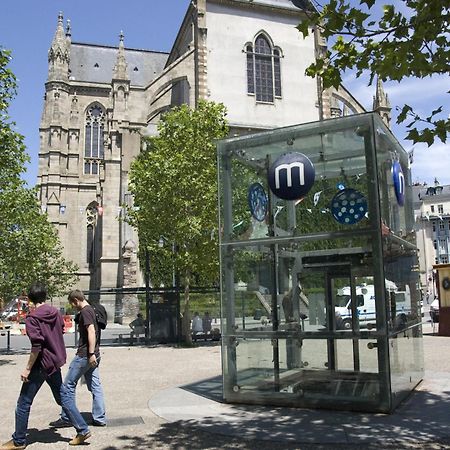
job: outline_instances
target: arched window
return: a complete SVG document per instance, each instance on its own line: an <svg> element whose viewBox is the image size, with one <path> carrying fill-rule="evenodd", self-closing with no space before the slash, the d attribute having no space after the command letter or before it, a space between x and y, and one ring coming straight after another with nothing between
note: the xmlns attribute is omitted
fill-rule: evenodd
<svg viewBox="0 0 450 450"><path fill-rule="evenodd" d="M93 265L96 259L96 255L95 252L96 248L95 241L95 230L97 222L98 209L96 201L87 206L86 213L86 228L87 232L86 249L86 262L91 266Z"/></svg>
<svg viewBox="0 0 450 450"><path fill-rule="evenodd" d="M88 107L86 115L85 138L84 167L84 174L92 174L94 175L99 173L99 166L104 157L104 139L103 134L104 130L105 114L103 109L99 104L95 104Z"/></svg>
<svg viewBox="0 0 450 450"><path fill-rule="evenodd" d="M281 97L281 52L279 48L273 47L269 40L265 35L261 33L256 38L254 44L247 44L245 49L247 61L247 79L248 93L256 95L256 101L273 103L275 97Z"/></svg>

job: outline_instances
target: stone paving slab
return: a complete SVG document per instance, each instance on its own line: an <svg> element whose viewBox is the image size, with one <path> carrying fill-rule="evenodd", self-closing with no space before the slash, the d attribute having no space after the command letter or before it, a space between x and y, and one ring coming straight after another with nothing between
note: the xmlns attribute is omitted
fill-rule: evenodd
<svg viewBox="0 0 450 450"><path fill-rule="evenodd" d="M214 400L205 403L205 397L193 392L192 385L221 376L220 346L202 346L187 349L164 346L149 348L141 346L103 348L100 370L104 387L110 426L103 428L92 428L92 436L87 447L92 450L147 449L170 450L245 450L343 450L408 449L435 450L450 449L450 412L450 339L436 336L424 336L426 372L425 381L411 397L392 416L280 408L226 405ZM28 450L70 449L68 442L75 433L71 428L56 430L48 428L48 422L57 418L59 411L47 386L43 386L36 399L31 412ZM20 373L29 357L27 352L20 351L11 355L0 354L0 443L9 440L14 424L14 410L20 388ZM91 398L85 386L78 386L77 399L80 410L89 416ZM74 349L69 349L68 362L73 357Z"/></svg>

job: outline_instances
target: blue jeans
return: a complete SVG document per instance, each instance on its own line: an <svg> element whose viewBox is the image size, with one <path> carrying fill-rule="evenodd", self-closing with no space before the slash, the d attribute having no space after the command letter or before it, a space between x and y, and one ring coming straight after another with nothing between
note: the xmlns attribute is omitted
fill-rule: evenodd
<svg viewBox="0 0 450 450"><path fill-rule="evenodd" d="M75 408L79 415L78 419L82 417L76 406L75 393L78 381L84 375L88 389L92 394L92 415L95 420L102 423L106 422L105 407L105 403L103 395L103 391L99 376L98 367L91 367L87 359L76 355L71 362L62 388L62 392L66 393L70 403L62 410L61 418L70 422L75 425L67 411ZM77 431L85 434L87 427L85 420L83 419L86 428L83 428L83 431ZM100 357L96 360L100 364Z"/></svg>
<svg viewBox="0 0 450 450"><path fill-rule="evenodd" d="M45 380L50 388L57 404L62 405L61 391L62 385L62 380L61 371L59 370L49 376L40 367L32 368L28 378L29 382L23 383L17 403L15 414L15 431L12 436L12 438L17 445L26 445L26 434L31 406L36 395L44 382ZM70 412L66 410L65 413L70 416Z"/></svg>
<svg viewBox="0 0 450 450"><path fill-rule="evenodd" d="M71 367L75 360L74 360L69 368L69 372L66 377L65 384L72 383L76 383L81 376L84 375L88 390L92 393L92 416L94 421L102 423L106 423L106 417L104 397L102 386L100 380L98 366L100 362L100 357L97 360L98 365L94 368L87 366L87 371L80 374L80 368L71 372ZM69 422L70 420L67 414L62 409L61 416L62 420ZM86 358L81 358L77 356L75 357L86 362ZM80 361L79 367L84 368L83 363Z"/></svg>

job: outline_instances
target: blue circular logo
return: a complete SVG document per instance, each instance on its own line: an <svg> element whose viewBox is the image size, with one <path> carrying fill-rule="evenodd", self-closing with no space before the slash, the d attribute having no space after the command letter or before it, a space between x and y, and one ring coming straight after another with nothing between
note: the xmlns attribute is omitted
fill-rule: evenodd
<svg viewBox="0 0 450 450"><path fill-rule="evenodd" d="M392 174L395 194L399 205L403 207L405 200L405 178L402 169L401 165L398 161L394 161L392 165Z"/></svg>
<svg viewBox="0 0 450 450"><path fill-rule="evenodd" d="M263 186L259 183L253 183L248 190L248 202L250 211L253 217L258 221L262 222L265 218L267 213L268 205L268 199Z"/></svg>
<svg viewBox="0 0 450 450"><path fill-rule="evenodd" d="M358 223L364 217L367 212L367 201L363 194L353 189L348 188L338 192L333 198L331 202L331 212L335 220L340 223L346 225L352 225Z"/></svg>
<svg viewBox="0 0 450 450"><path fill-rule="evenodd" d="M315 169L308 157L300 153L293 152L282 155L276 159L269 169L268 174L268 183L271 190L277 197L287 200L296 200L304 198L313 186L315 178Z"/></svg>

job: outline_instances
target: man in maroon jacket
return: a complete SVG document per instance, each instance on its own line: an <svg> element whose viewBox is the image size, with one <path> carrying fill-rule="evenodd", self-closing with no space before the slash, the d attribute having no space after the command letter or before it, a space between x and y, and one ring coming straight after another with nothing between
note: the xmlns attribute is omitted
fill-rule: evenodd
<svg viewBox="0 0 450 450"><path fill-rule="evenodd" d="M61 368L66 363L66 351L63 338L64 322L62 317L57 309L45 303L47 296L47 289L42 283L35 283L29 288L28 298L36 307L26 318L26 331L31 343L31 352L25 368L21 374L22 385L15 412L15 430L11 440L1 446L0 450L25 449L26 445L26 434L31 406L36 395L45 380L48 384L58 405L62 405L61 394L62 381ZM76 429L77 418L73 416L72 411L66 410Z"/></svg>

